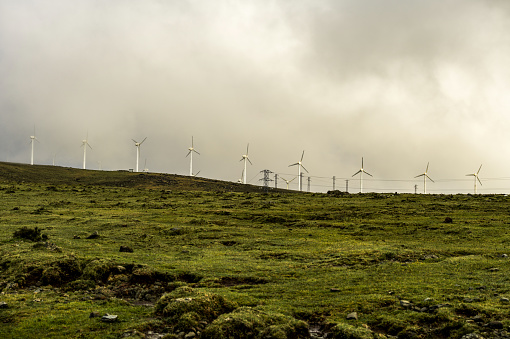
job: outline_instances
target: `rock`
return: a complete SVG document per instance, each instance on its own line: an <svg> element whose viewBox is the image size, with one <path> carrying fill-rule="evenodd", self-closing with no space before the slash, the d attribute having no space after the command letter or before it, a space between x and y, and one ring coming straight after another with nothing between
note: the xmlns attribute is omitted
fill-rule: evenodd
<svg viewBox="0 0 510 339"><path fill-rule="evenodd" d="M483 318L479 315L477 315L472 318L470 319L473 321L477 323L479 323L483 322Z"/></svg>
<svg viewBox="0 0 510 339"><path fill-rule="evenodd" d="M500 300L500 302L505 303L509 303L510 301L510 299L505 297L501 297Z"/></svg>
<svg viewBox="0 0 510 339"><path fill-rule="evenodd" d="M340 289L336 288L331 288L330 291L333 292L340 292Z"/></svg>
<svg viewBox="0 0 510 339"><path fill-rule="evenodd" d="M446 217L444 221L444 223L453 223L453 219L450 217Z"/></svg>
<svg viewBox="0 0 510 339"><path fill-rule="evenodd" d="M8 304L5 302L0 302L0 309L5 309L9 308Z"/></svg>
<svg viewBox="0 0 510 339"><path fill-rule="evenodd" d="M187 333L184 337L185 339L189 339L197 337L195 336L197 335L193 332L191 332Z"/></svg>
<svg viewBox="0 0 510 339"><path fill-rule="evenodd" d="M400 305L405 308L410 308L414 305L412 303L406 300L400 300Z"/></svg>
<svg viewBox="0 0 510 339"><path fill-rule="evenodd" d="M484 337L478 334L473 332L474 333L470 333L465 335L460 338L462 339L484 339Z"/></svg>
<svg viewBox="0 0 510 339"><path fill-rule="evenodd" d="M350 313L346 316L347 321L348 320L358 320L358 317L357 312L352 312Z"/></svg>
<svg viewBox="0 0 510 339"><path fill-rule="evenodd" d="M82 238L78 235L74 235L73 238L74 239L80 239Z"/></svg>
<svg viewBox="0 0 510 339"><path fill-rule="evenodd" d="M89 318L100 317L101 317L100 313L98 312L91 312L89 316Z"/></svg>
<svg viewBox="0 0 510 339"><path fill-rule="evenodd" d="M132 248L128 246L125 246L121 245L120 248L119 252L125 252L132 253L134 252Z"/></svg>
<svg viewBox="0 0 510 339"><path fill-rule="evenodd" d="M487 327L494 329L502 329L504 328L503 323L502 323L499 321L492 321L487 324Z"/></svg>
<svg viewBox="0 0 510 339"><path fill-rule="evenodd" d="M501 254L500 257L502 258L506 258L509 256L506 254Z"/></svg>
<svg viewBox="0 0 510 339"><path fill-rule="evenodd" d="M425 297L424 302L431 302L434 300L431 298L426 298Z"/></svg>
<svg viewBox="0 0 510 339"><path fill-rule="evenodd" d="M490 268L489 271L491 272L495 272L499 271L499 268Z"/></svg>
<svg viewBox="0 0 510 339"><path fill-rule="evenodd" d="M116 315L105 314L101 319L102 322L113 323L118 321L118 316Z"/></svg>
<svg viewBox="0 0 510 339"><path fill-rule="evenodd" d="M86 239L95 239L99 237L99 235L97 231L95 231L95 232L88 236Z"/></svg>

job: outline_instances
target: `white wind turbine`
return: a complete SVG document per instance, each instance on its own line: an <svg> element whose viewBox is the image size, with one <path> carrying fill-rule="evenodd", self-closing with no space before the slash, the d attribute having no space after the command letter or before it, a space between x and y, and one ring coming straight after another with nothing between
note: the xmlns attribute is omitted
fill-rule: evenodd
<svg viewBox="0 0 510 339"><path fill-rule="evenodd" d="M479 173L481 169L482 165L481 164L477 172L472 174L468 174L465 176L474 176L474 194L477 194L477 179L481 186L482 184L479 178Z"/></svg>
<svg viewBox="0 0 510 339"><path fill-rule="evenodd" d="M199 155L201 154L197 151L196 151L194 147L193 136L192 137L192 144L190 148L188 148L189 151L186 157L190 156L190 172L189 176L193 176L193 152L198 154Z"/></svg>
<svg viewBox="0 0 510 339"><path fill-rule="evenodd" d="M146 137L140 142L135 141L137 140L132 139L134 142L137 149L136 166L136 172L138 172L139 166L140 148L141 144L148 138Z"/></svg>
<svg viewBox="0 0 510 339"><path fill-rule="evenodd" d="M83 169L86 169L86 155L87 145L91 150L92 148L88 142L88 132L87 134L87 138L83 140L82 141L82 147L84 148L83 163Z"/></svg>
<svg viewBox="0 0 510 339"><path fill-rule="evenodd" d="M353 177L357 175L358 174L360 174L360 193L363 193L363 173L364 173L372 177L373 177L371 174L364 170L364 160L362 156L362 162L361 169L351 176Z"/></svg>
<svg viewBox="0 0 510 339"><path fill-rule="evenodd" d="M250 159L249 160L248 152L249 148L249 144L247 144L247 149L246 154L242 155L242 159L239 161L244 161L243 179L243 184L246 184L247 168L247 160L251 164L253 165Z"/></svg>
<svg viewBox="0 0 510 339"><path fill-rule="evenodd" d="M30 140L31 146L31 165L35 164L34 163L34 147L35 141L39 142L35 135L35 125L34 127L34 135L30 136L31 142Z"/></svg>
<svg viewBox="0 0 510 339"><path fill-rule="evenodd" d="M280 176L281 179L285 181L286 185L286 188L288 191L289 187L289 183L296 179L296 177L292 178L294 179L288 180Z"/></svg>
<svg viewBox="0 0 510 339"><path fill-rule="evenodd" d="M303 190L302 189L301 180L301 168L302 168L308 173L310 173L306 169L302 164L303 159L305 150L302 154L301 160L296 163L289 165L289 167L298 165L298 183L299 191Z"/></svg>
<svg viewBox="0 0 510 339"><path fill-rule="evenodd" d="M426 181L427 177L430 181L434 182L428 175L429 162L428 164L427 162L427 166L425 172L422 174L415 176L415 178L422 176L423 176L424 182L424 194L426 194Z"/></svg>

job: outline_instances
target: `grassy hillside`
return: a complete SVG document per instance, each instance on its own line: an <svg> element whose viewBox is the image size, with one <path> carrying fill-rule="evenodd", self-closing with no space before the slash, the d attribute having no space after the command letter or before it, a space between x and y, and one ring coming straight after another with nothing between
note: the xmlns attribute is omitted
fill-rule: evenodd
<svg viewBox="0 0 510 339"><path fill-rule="evenodd" d="M24 164L10 163L0 162L0 181L6 184L13 183L25 183L51 185L58 185L77 186L81 185L90 186L129 187L152 188L161 188L192 191L196 190L205 191L213 190L218 191L259 192L263 189L259 186L249 185L242 185L237 183L194 177L156 173L136 173L125 171L106 171L88 170L42 165L36 165L32 166Z"/></svg>
<svg viewBox="0 0 510 339"><path fill-rule="evenodd" d="M459 338L472 332L488 338L505 337L510 324L509 317L509 207L510 197L499 195L328 194L267 193L241 191L260 188L208 180L168 175L86 171L73 169L1 163L0 168L0 323L0 337L26 338L34 336L52 338L68 337L99 338L141 337L156 333L172 338L310 338ZM111 323L100 320L107 313L119 316Z"/></svg>

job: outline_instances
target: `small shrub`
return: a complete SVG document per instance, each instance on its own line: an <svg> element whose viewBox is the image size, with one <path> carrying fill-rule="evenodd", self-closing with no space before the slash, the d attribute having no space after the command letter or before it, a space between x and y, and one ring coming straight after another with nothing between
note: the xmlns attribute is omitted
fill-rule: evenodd
<svg viewBox="0 0 510 339"><path fill-rule="evenodd" d="M339 339L373 339L373 332L365 328L353 326L348 324L343 323L339 323L334 327L331 330L330 334L328 334L328 338Z"/></svg>
<svg viewBox="0 0 510 339"><path fill-rule="evenodd" d="M33 230L25 226L24 226L19 229L13 233L13 238L18 238L25 239L33 241L44 241L48 239L48 237L46 234L42 234L40 229L36 226Z"/></svg>
<svg viewBox="0 0 510 339"><path fill-rule="evenodd" d="M46 285L60 286L62 282L62 271L57 267L50 266L43 271L41 279L43 284Z"/></svg>
<svg viewBox="0 0 510 339"><path fill-rule="evenodd" d="M202 334L202 338L211 339L261 338L281 339L292 338L310 338L307 322L302 321L282 314L263 311L255 308L245 307L241 307L230 313L224 314L219 317L215 320L206 328Z"/></svg>
<svg viewBox="0 0 510 339"><path fill-rule="evenodd" d="M140 266L142 267L137 267L133 269L131 279L130 278L131 283L153 283L156 279L156 272L151 268L147 266Z"/></svg>
<svg viewBox="0 0 510 339"><path fill-rule="evenodd" d="M173 324L173 330L183 331L185 332L195 328L198 323L202 321L208 322L212 321L222 314L230 312L238 306L236 304L227 300L222 296L211 293L197 291L190 287L185 286L177 288L173 291L162 296L157 302L155 306L155 313L166 317L169 323Z"/></svg>
<svg viewBox="0 0 510 339"><path fill-rule="evenodd" d="M98 282L103 282L103 283L107 281L110 275L113 264L108 261L104 259L95 259L88 263L83 270L82 279L95 281Z"/></svg>

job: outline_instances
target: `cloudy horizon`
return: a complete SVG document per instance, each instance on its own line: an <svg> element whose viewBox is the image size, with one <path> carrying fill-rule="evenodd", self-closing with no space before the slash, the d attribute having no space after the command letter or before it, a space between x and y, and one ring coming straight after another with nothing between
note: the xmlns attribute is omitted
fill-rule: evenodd
<svg viewBox="0 0 510 339"><path fill-rule="evenodd" d="M407 1L401 0L282 1L120 1L74 0L26 1L0 0L0 94L1 140L0 161L30 163L30 136L35 132L39 142L35 144L35 163L81 168L83 157L82 140L88 137L87 168L111 170L135 168L136 149L132 140L147 139L141 147L140 170L146 163L149 171L187 175L190 167L186 155L193 135L195 148L201 153L193 158L195 173L208 178L236 181L242 177L243 164L239 161L250 143L248 177L251 184L261 184L261 170L268 169L289 179L297 175L297 168L287 166L298 161L305 149L304 165L310 173L312 192L332 189L332 176L336 176L336 188L343 190L348 179L350 193L359 191L359 177L351 177L365 159L365 169L375 177L363 179L365 191L392 192L423 192L423 180L416 178L430 164L428 173L435 183L426 184L429 193L473 193L473 179L465 174L476 172L481 164L479 193L510 193L510 162L506 146L510 115L510 3L488 0ZM297 178L289 188L297 189Z"/></svg>

